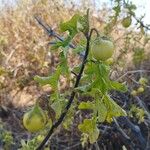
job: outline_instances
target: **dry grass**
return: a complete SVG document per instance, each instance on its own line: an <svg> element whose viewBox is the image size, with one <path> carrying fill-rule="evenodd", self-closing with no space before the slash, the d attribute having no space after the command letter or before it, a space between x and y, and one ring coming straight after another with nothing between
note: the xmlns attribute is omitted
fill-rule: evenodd
<svg viewBox="0 0 150 150"><path fill-rule="evenodd" d="M0 20L0 63L1 69L4 73L0 77L1 88L0 93L0 102L13 103L17 107L22 107L25 105L32 105L35 99L41 95L43 89L40 89L33 80L34 75L38 74L41 75L47 75L52 68L52 59L51 55L47 55L49 52L49 48L47 45L48 41L50 40L45 33L39 26L35 20L33 15L37 15L39 16L56 30L60 22L64 20L68 20L74 13L74 12L79 10L83 12L85 7L79 6L77 10L76 7L73 3L70 7L65 6L63 1L54 0L56 1L48 0L39 0L35 2L31 0L20 0L16 7L8 7L1 11ZM126 31L120 27L119 22L118 24L113 30L110 35L114 40L116 44L116 50L115 59L122 57L122 61L125 61L120 63L124 66L117 68L117 71L124 71L131 64L132 60L132 50L135 45L140 45L138 41L142 39L142 38L140 33L131 32L129 29L128 32L129 36L141 37L141 38L137 39L137 42L130 43L129 51L131 52L121 56L119 50L123 50L126 44L124 39L127 35ZM103 11L99 12L97 17L92 17L92 25L103 31L106 24L106 19L109 15L106 7ZM55 57L54 61L57 62L57 57ZM116 78L119 74L117 72ZM48 91L47 88L43 90ZM65 82L63 86L65 87ZM76 60L72 58L70 59ZM84 1L81 2L84 3Z"/></svg>

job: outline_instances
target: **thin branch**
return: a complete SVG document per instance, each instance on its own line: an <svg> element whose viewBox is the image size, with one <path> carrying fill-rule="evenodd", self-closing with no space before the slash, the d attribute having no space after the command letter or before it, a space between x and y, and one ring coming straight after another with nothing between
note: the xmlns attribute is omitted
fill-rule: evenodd
<svg viewBox="0 0 150 150"><path fill-rule="evenodd" d="M137 73L146 72L150 73L150 70L131 70L133 71L128 71L124 74L119 77L118 77L117 81L125 77L126 75L131 74Z"/></svg>
<svg viewBox="0 0 150 150"><path fill-rule="evenodd" d="M71 71L71 73L75 75L77 77L78 76L75 72Z"/></svg>
<svg viewBox="0 0 150 150"><path fill-rule="evenodd" d="M134 18L137 22L138 23L139 23L141 27L145 28L146 30L150 30L150 27L147 25L146 25L139 19L135 16L133 16Z"/></svg>
<svg viewBox="0 0 150 150"><path fill-rule="evenodd" d="M92 28L92 30L96 32L98 38L99 34L100 35L97 29L96 28Z"/></svg>
<svg viewBox="0 0 150 150"><path fill-rule="evenodd" d="M42 27L46 32L49 36L52 36L56 38L61 41L64 41L64 39L57 34L52 28L41 20L42 19L37 16L34 16L34 17L39 24L39 25L43 26ZM70 48L76 49L74 48L76 48L73 44L69 44ZM49 44L51 44L50 42ZM54 42L53 44L55 44Z"/></svg>
<svg viewBox="0 0 150 150"><path fill-rule="evenodd" d="M139 85L141 84L134 79L128 76L127 78L128 78L134 82L135 84ZM145 85L146 88L150 88L150 86L149 85Z"/></svg>
<svg viewBox="0 0 150 150"><path fill-rule="evenodd" d="M129 136L124 132L115 118L112 119L114 120L116 127L117 125L117 128L124 138L128 140L131 140Z"/></svg>

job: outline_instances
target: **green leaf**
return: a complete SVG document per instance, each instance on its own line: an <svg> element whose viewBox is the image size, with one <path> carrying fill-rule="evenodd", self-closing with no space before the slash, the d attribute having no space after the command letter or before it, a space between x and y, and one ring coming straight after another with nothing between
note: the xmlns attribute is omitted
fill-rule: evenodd
<svg viewBox="0 0 150 150"><path fill-rule="evenodd" d="M68 21L64 22L60 24L60 28L61 32L63 32L68 31L69 33L69 35L63 40L65 41L57 41L51 48L52 50L56 49L60 47L64 47L68 46L71 41L78 32L83 31L81 32L85 32L87 33L89 29L88 21L87 16L88 15L82 16L80 14L76 14ZM82 51L80 47L79 49L75 49L78 51Z"/></svg>
<svg viewBox="0 0 150 150"><path fill-rule="evenodd" d="M97 127L96 120L97 119L84 119L83 123L78 125L79 130L84 133L88 134L89 139L91 144L97 141L97 140L99 136L99 131Z"/></svg>
<svg viewBox="0 0 150 150"><path fill-rule="evenodd" d="M65 41L57 41L56 44L51 47L52 50L57 49L60 47L65 47L69 46L69 44L73 38L78 32L77 27L77 23L79 19L81 16L78 14L76 14L68 21L60 24L60 30L63 32L68 31L69 33L69 35L63 40Z"/></svg>
<svg viewBox="0 0 150 150"><path fill-rule="evenodd" d="M103 94L105 94L109 88L110 84L109 86L109 80L110 82L109 77L109 70L110 70L109 66L106 65L102 63L101 64L97 63L99 64L95 64L94 71L93 69L94 79L92 84L92 88L96 88L100 90Z"/></svg>
<svg viewBox="0 0 150 150"><path fill-rule="evenodd" d="M95 64L91 62L88 62L86 65L84 72L84 73L90 75L88 74L94 75L92 74L97 72L94 72L98 69L97 68Z"/></svg>
<svg viewBox="0 0 150 150"><path fill-rule="evenodd" d="M68 46L69 48L69 44L75 35L75 33L73 33L69 35L63 40L65 41L56 41L56 42L51 48L51 50L54 50L60 48L58 47L63 47L63 48Z"/></svg>
<svg viewBox="0 0 150 150"><path fill-rule="evenodd" d="M77 54L78 54L84 51L85 51L85 47L80 45L78 45L78 47L77 45L75 49L73 49L73 52Z"/></svg>
<svg viewBox="0 0 150 150"><path fill-rule="evenodd" d="M90 91L91 87L91 85L82 85L84 86L80 86L76 88L75 87L75 91L81 92L85 92Z"/></svg>
<svg viewBox="0 0 150 150"><path fill-rule="evenodd" d="M66 53L68 52L68 48L66 51L66 48L63 48L63 50L60 54L60 62L61 72L62 74L67 76L68 78L69 76L69 74L70 72L67 60L67 55L66 57L67 54Z"/></svg>
<svg viewBox="0 0 150 150"><path fill-rule="evenodd" d="M53 89L56 90L58 85L58 82L60 74L60 67L58 67L56 71L50 76L46 77L41 77L37 75L34 77L34 80L38 82L39 84L43 86L44 85L50 84L48 85L52 86Z"/></svg>
<svg viewBox="0 0 150 150"><path fill-rule="evenodd" d="M110 69L110 67L108 65L101 63L102 64L98 64L99 70L99 75L104 78L108 78L109 73Z"/></svg>
<svg viewBox="0 0 150 150"><path fill-rule="evenodd" d="M100 122L104 122L107 116L107 109L105 105L102 100L100 100L97 106L95 107L97 107L98 117L98 121Z"/></svg>
<svg viewBox="0 0 150 150"><path fill-rule="evenodd" d="M94 105L93 102L88 101L86 102L81 102L78 107L78 109L94 109Z"/></svg>
<svg viewBox="0 0 150 150"><path fill-rule="evenodd" d="M54 110L56 114L56 118L58 119L64 109L67 102L66 99L62 98L58 98L60 99L56 99L51 105L52 109Z"/></svg>
<svg viewBox="0 0 150 150"><path fill-rule="evenodd" d="M106 120L109 122L111 122L112 118L115 117L126 116L127 115L125 111L112 99L108 96L110 95L105 95L104 100L105 105L107 109L107 116Z"/></svg>
<svg viewBox="0 0 150 150"><path fill-rule="evenodd" d="M110 81L111 88L110 89L112 88L113 89L118 91L125 92L127 91L127 88L125 84L120 83L116 81Z"/></svg>
<svg viewBox="0 0 150 150"><path fill-rule="evenodd" d="M78 32L77 29L77 23L79 19L80 18L82 17L78 14L76 14L68 21L60 24L60 28L62 32L69 31L70 33L74 32Z"/></svg>
<svg viewBox="0 0 150 150"><path fill-rule="evenodd" d="M88 11L87 14L79 18L78 22L77 23L77 29L85 34L88 33L89 29L89 25L88 16Z"/></svg>

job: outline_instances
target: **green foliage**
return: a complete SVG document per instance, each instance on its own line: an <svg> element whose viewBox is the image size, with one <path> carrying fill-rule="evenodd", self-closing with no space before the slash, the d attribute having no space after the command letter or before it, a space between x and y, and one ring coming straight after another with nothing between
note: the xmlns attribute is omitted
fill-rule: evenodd
<svg viewBox="0 0 150 150"><path fill-rule="evenodd" d="M1 121L0 122L0 143L4 146L2 147L6 150L9 150L14 143L14 140L11 132L10 132L5 129L4 128Z"/></svg>
<svg viewBox="0 0 150 150"><path fill-rule="evenodd" d="M137 107L134 105L132 105L129 112L128 113L129 116L133 118L134 117L138 119L138 123L140 123L144 122L145 116L145 111L141 108Z"/></svg>
<svg viewBox="0 0 150 150"><path fill-rule="evenodd" d="M36 137L30 140L25 141L25 140L22 139L21 142L21 148L18 150L35 150L37 146L41 143L44 138L44 135L37 135ZM42 149L45 150L47 150L47 148Z"/></svg>
<svg viewBox="0 0 150 150"><path fill-rule="evenodd" d="M142 48L138 47L134 49L134 51L133 60L134 64L139 64L146 58L144 48Z"/></svg>
<svg viewBox="0 0 150 150"><path fill-rule="evenodd" d="M97 119L84 119L83 123L78 126L79 130L82 132L87 134L89 139L90 143L94 143L98 138L99 134L99 131L97 127L96 120Z"/></svg>
<svg viewBox="0 0 150 150"><path fill-rule="evenodd" d="M94 106L93 102L88 101L86 102L81 102L78 107L78 108L83 110L86 109L94 109L95 106Z"/></svg>
<svg viewBox="0 0 150 150"><path fill-rule="evenodd" d="M136 5L135 5L130 1L124 3L124 7L127 11L128 9L128 13L133 16L135 16L135 10L137 9Z"/></svg>
<svg viewBox="0 0 150 150"><path fill-rule="evenodd" d="M54 73L50 76L48 77L44 77L36 76L35 75L34 80L40 83L40 85L43 85L41 86L49 84L54 90L57 90L58 88L58 82L60 74L60 68L58 67Z"/></svg>
<svg viewBox="0 0 150 150"><path fill-rule="evenodd" d="M66 105L68 101L62 97L60 97L60 98L55 100L51 105L51 106L53 109L54 110L55 110L57 120L59 118Z"/></svg>
<svg viewBox="0 0 150 150"><path fill-rule="evenodd" d="M75 109L77 108L81 111L90 110L91 118L87 119L84 119L82 123L77 126L82 133L82 137L81 139L83 146L89 138L90 143L94 143L98 138L100 133L97 127L97 123L109 122L110 123L112 122L114 117L126 116L126 112L112 99L110 97L108 93L112 90L117 90L123 92L125 92L127 89L125 85L116 81L112 81L109 76L111 68L106 62L96 61L98 60L93 60L92 55L89 55L86 63L84 72L82 75L79 86L71 90L80 95L84 94L85 95L90 97L90 99L86 101L77 102L72 105L65 118L63 121L63 127L68 130L70 125L73 122ZM69 44L78 33L82 32L86 38L89 33L88 11L87 15L83 15L75 14L68 22L61 23L60 28L61 31L64 32L68 31L68 36L63 40L65 41L57 42L52 48L59 53L59 57L60 61L55 72L51 76L45 77L35 76L35 80L42 86L48 84L54 89L54 93L51 96L49 103L54 111L56 115L56 119L58 119L64 111L65 107L68 102L66 99L66 93L62 94L58 87L59 83L59 79L61 75L71 79L71 71L78 75L81 68L81 64L77 65L72 68L71 69L67 61ZM83 38L74 50L75 53L84 52L87 42ZM116 11L116 15L118 16L120 9L118 5L114 10Z"/></svg>
<svg viewBox="0 0 150 150"><path fill-rule="evenodd" d="M115 6L111 9L114 11L114 15L110 16L109 21L106 25L104 29L104 32L106 35L110 33L115 25L116 25L117 21L118 18L121 11L121 1L119 0L115 0L115 4L117 5L113 5Z"/></svg>
<svg viewBox="0 0 150 150"><path fill-rule="evenodd" d="M71 125L73 124L74 118L74 117L76 110L75 108L76 104L73 104L69 110L65 118L66 119L64 119L62 124L65 129L70 130Z"/></svg>
<svg viewBox="0 0 150 150"><path fill-rule="evenodd" d="M106 106L107 110L107 115L106 120L107 122L111 122L114 116L115 117L126 116L126 112L113 100L107 95L104 97L104 102Z"/></svg>
<svg viewBox="0 0 150 150"><path fill-rule="evenodd" d="M75 14L69 21L61 23L60 26L60 31L63 32L64 32L68 31L69 32L68 36L63 40L65 41L57 41L55 45L51 47L53 48L50 49L56 49L60 47L67 47L76 34L79 32L87 33L88 29L89 30L88 20L87 16L88 17L87 15L82 16L79 14Z"/></svg>

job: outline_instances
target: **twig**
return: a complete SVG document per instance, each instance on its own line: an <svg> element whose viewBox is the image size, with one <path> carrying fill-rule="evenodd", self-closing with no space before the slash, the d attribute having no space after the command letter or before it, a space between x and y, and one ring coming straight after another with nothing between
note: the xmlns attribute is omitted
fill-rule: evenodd
<svg viewBox="0 0 150 150"><path fill-rule="evenodd" d="M121 117L120 120L121 118L120 122L121 120L121 124L126 126L126 127L131 129L132 133L133 133L135 138L138 139L139 143L140 142L142 148L143 146L143 149L146 145L146 141L142 134L140 129L138 125L133 124L127 117Z"/></svg>
<svg viewBox="0 0 150 150"><path fill-rule="evenodd" d="M129 141L131 140L129 136L124 132L115 118L113 118L114 122L117 127L117 131L118 129L119 131L123 136L123 137Z"/></svg>
<svg viewBox="0 0 150 150"><path fill-rule="evenodd" d="M61 41L64 41L64 39L57 34L52 28L41 20L42 19L36 16L34 16L34 17L39 24L39 26L40 24L49 36L52 36L56 38ZM69 44L70 48L76 49L74 48L76 48L73 44ZM50 42L49 44L51 44ZM55 45L55 42L54 43Z"/></svg>
<svg viewBox="0 0 150 150"><path fill-rule="evenodd" d="M5 64L7 65L9 61L13 55L15 51L15 49L13 49L7 58Z"/></svg>
<svg viewBox="0 0 150 150"><path fill-rule="evenodd" d="M145 72L149 72L150 74L150 70L131 70L133 71L128 71L124 74L117 78L119 79L115 80L117 81L125 77L126 75L131 74Z"/></svg>
<svg viewBox="0 0 150 150"><path fill-rule="evenodd" d="M65 148L65 150L71 150L71 149L76 147L80 145L82 143L79 143L81 142L77 143L69 147Z"/></svg>
<svg viewBox="0 0 150 150"><path fill-rule="evenodd" d="M52 36L56 38L61 41L64 41L64 39L57 34L51 27L42 21L39 17L35 16L34 16L36 20L39 24L39 25L43 26L42 27L48 35L48 36ZM77 53L79 54L81 58L83 58L85 54L85 51ZM71 44L69 44L69 47L73 49L77 48L76 47L75 45ZM49 45L52 44L57 44L55 43L57 42L53 41L48 43ZM97 34L98 36L98 31L95 29L94 29Z"/></svg>
<svg viewBox="0 0 150 150"><path fill-rule="evenodd" d="M71 73L75 75L77 77L78 76L75 72L71 71Z"/></svg>
<svg viewBox="0 0 150 150"><path fill-rule="evenodd" d="M134 15L132 15L137 22L138 23L139 23L141 27L145 28L146 30L150 30L150 27L149 26L144 24L143 22Z"/></svg>
<svg viewBox="0 0 150 150"><path fill-rule="evenodd" d="M100 150L100 148L97 142L96 141L94 145L96 149L96 150Z"/></svg>
<svg viewBox="0 0 150 150"><path fill-rule="evenodd" d="M138 85L139 85L141 84L132 78L128 76L127 78L128 78ZM150 86L146 85L145 86L146 88L150 88Z"/></svg>

